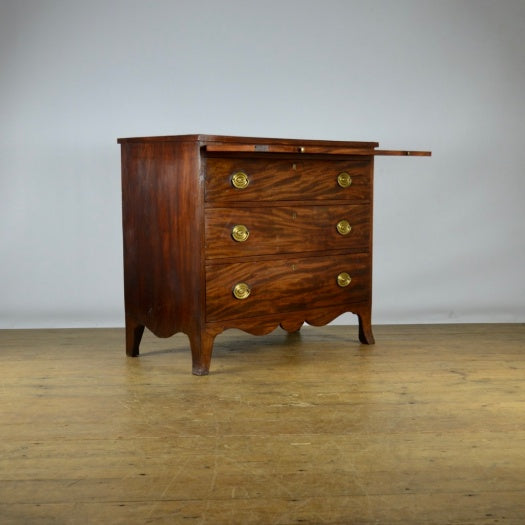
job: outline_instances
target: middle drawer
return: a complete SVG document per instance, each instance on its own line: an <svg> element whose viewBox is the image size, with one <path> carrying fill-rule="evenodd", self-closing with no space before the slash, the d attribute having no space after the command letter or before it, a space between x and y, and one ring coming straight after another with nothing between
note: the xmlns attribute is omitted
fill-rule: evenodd
<svg viewBox="0 0 525 525"><path fill-rule="evenodd" d="M348 252L365 252L369 249L371 226L370 207L365 205L334 205L324 206L265 207L251 208L207 208L205 214L205 233L206 259L255 255L266 255L343 249Z"/></svg>

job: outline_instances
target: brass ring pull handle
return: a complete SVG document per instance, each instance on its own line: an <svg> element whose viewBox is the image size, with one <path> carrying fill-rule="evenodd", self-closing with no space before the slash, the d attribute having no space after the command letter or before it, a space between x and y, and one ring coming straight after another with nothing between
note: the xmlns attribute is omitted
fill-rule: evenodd
<svg viewBox="0 0 525 525"><path fill-rule="evenodd" d="M235 225L232 230L231 235L233 239L237 242L243 242L247 240L250 234L248 229L247 227L241 224L239 225Z"/></svg>
<svg viewBox="0 0 525 525"><path fill-rule="evenodd" d="M342 288L346 287L350 284L352 279L351 279L350 275L346 272L341 272L337 277L337 282L338 286Z"/></svg>
<svg viewBox="0 0 525 525"><path fill-rule="evenodd" d="M249 286L245 283L240 282L236 284L233 289L233 293L234 297L240 300L243 300L249 297L251 290Z"/></svg>
<svg viewBox="0 0 525 525"><path fill-rule="evenodd" d="M344 236L349 234L351 232L352 228L349 222L345 219L342 219L344 220L341 220L337 223L336 228L339 234Z"/></svg>
<svg viewBox="0 0 525 525"><path fill-rule="evenodd" d="M247 187L248 186L250 181L248 176L245 172L241 171L234 173L231 178L231 183L235 188L239 189L243 189Z"/></svg>
<svg viewBox="0 0 525 525"><path fill-rule="evenodd" d="M352 183L352 179L349 173L345 172L343 172L338 175L337 180L338 184L341 188L345 188L349 187Z"/></svg>

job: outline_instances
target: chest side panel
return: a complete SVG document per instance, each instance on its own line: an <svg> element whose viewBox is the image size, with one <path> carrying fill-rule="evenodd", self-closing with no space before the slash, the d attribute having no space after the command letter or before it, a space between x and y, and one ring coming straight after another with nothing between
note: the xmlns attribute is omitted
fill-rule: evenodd
<svg viewBox="0 0 525 525"><path fill-rule="evenodd" d="M203 293L202 248L203 239L202 212L202 192L199 168L200 164L198 148L191 143L167 143L131 143L122 145L123 166L122 171L124 257L124 269L126 313L145 325L158 335L167 336L179 331L185 331L201 316L199 299Z"/></svg>

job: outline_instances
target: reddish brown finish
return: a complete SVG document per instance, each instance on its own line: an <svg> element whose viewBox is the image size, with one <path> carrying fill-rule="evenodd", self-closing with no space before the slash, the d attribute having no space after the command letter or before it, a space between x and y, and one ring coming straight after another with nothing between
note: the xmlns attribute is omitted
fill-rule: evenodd
<svg viewBox="0 0 525 525"><path fill-rule="evenodd" d="M407 150L409 151L403 150L375 150L374 155L377 156L431 156L431 151L415 151Z"/></svg>
<svg viewBox="0 0 525 525"><path fill-rule="evenodd" d="M280 145L267 145L263 146L255 144L212 144L205 147L207 152L256 152L279 153L328 154L355 155L370 155L369 149L364 148L330 146L330 147Z"/></svg>
<svg viewBox="0 0 525 525"><path fill-rule="evenodd" d="M359 340L367 345L374 342L371 326L372 218L373 164L377 143L186 135L182 136L119 139L122 149L122 175L126 333L126 353L137 357L144 326L162 338L181 331L189 336L194 375L208 374L215 335L228 328L235 327L253 334L266 334L280 325L289 332L298 331L304 322L318 326L326 324L344 312L354 312L359 318ZM235 242L231 236L232 229L237 223L246 226L251 234L246 242ZM251 180L245 189L233 188L231 178L236 171L244 171ZM252 291L247 299L234 298L233 289L238 282L246 283ZM353 184L346 188L338 186L337 177L343 170L351 175ZM336 224L344 218L353 226L348 236L337 233ZM347 287L337 285L337 274L347 272L353 279ZM408 152L388 151L380 154L404 155Z"/></svg>
<svg viewBox="0 0 525 525"><path fill-rule="evenodd" d="M209 148L220 149L222 145L234 145L233 149L238 148L244 149L247 144L251 148L258 148L259 151L267 151L270 147L275 148L282 146L295 146L294 151L306 146L327 147L338 147L356 151L368 150L373 154L375 148L379 145L378 142L344 141L338 141L302 139L276 138L250 137L229 136L202 134L190 134L186 135L164 136L135 137L118 139L118 143L122 144L135 142L142 143L169 142L197 142L205 149Z"/></svg>
<svg viewBox="0 0 525 525"><path fill-rule="evenodd" d="M204 327L204 284L201 278L204 266L201 254L204 226L202 222L203 207L201 179L198 175L200 167L198 143L165 143L131 143L122 145L122 174L124 249L124 280L127 340L127 351L129 355L138 355L138 343L140 327L146 326L158 336L167 337L181 331L188 334L202 331Z"/></svg>
<svg viewBox="0 0 525 525"><path fill-rule="evenodd" d="M303 252L314 252L330 250L344 250L348 252L367 251L370 232L370 211L368 205L346 205L336 204L332 206L279 206L252 208L215 208L207 209L205 214L206 258L239 257L254 255L281 254ZM241 242L235 241L232 236L232 229L239 224L245 226L249 232L248 240ZM337 225L342 220L347 220L352 228L349 234L343 235L338 232Z"/></svg>
<svg viewBox="0 0 525 525"><path fill-rule="evenodd" d="M249 157L221 158L208 158L206 164L206 201L224 201L230 203L261 201L314 200L334 200L355 201L370 200L370 187L369 161L357 160L317 160L316 158L304 160L304 156L283 159L267 154L258 158ZM231 180L232 174L242 170L248 175L250 182L246 188L238 189L232 186ZM337 176L342 172L348 172L352 179L352 184L346 188L341 188L337 182Z"/></svg>
<svg viewBox="0 0 525 525"><path fill-rule="evenodd" d="M287 313L320 308L327 310L334 306L349 305L359 302L366 302L370 293L371 274L368 254L319 256L256 262L239 262L206 267L206 315L208 321L227 320L238 318L258 318L264 315L277 314L285 317ZM235 298L231 292L238 282L245 282L251 289L251 294L247 299L241 300ZM342 272L347 272L353 279L345 289L337 285L337 275Z"/></svg>

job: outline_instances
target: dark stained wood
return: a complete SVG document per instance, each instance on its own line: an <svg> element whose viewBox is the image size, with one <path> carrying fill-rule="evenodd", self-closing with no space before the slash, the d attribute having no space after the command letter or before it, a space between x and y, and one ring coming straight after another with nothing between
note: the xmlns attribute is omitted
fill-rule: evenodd
<svg viewBox="0 0 525 525"><path fill-rule="evenodd" d="M145 326L159 337L168 337L178 332L188 334L192 355L192 372L196 375L208 375L215 336L228 328L237 328L256 335L268 333L280 325L289 332L297 332L304 323L322 327L346 311L358 315L360 343L374 344L371 325L372 267L373 165L378 143L257 138L205 135L119 139L122 151L122 175L126 354L137 357ZM232 238L232 228L243 224L249 231L248 240L239 243ZM234 188L231 177L242 170L250 181L245 188ZM238 283L245 283L251 292L245 300L235 297L233 291ZM344 219L353 227L349 235L341 235L335 226ZM344 171L352 178L349 187L340 187L337 176ZM340 287L337 278L344 271L353 279L347 287ZM384 151L380 154L407 155L407 152Z"/></svg>
<svg viewBox="0 0 525 525"><path fill-rule="evenodd" d="M206 232L206 258L212 258L272 254L319 251L344 249L349 252L359 252L368 251L368 241L370 233L370 212L368 205L334 205L332 206L276 206L268 208L217 208L207 209L205 214ZM235 241L231 234L235 225L244 225L250 234L245 242ZM351 227L350 233L343 235L338 232L337 225L341 220L347 220Z"/></svg>
<svg viewBox="0 0 525 525"><path fill-rule="evenodd" d="M334 147L357 150L369 150L373 152L379 142L350 141L317 140L307 139L273 138L233 136L202 134L190 134L186 135L160 136L119 138L117 142L121 144L137 142L142 143L169 142L183 142L200 143L203 149L214 147L218 148L222 145L232 144L235 148L244 145L255 145L272 147L276 147L280 145L286 146L286 145L299 147L303 146Z"/></svg>
<svg viewBox="0 0 525 525"><path fill-rule="evenodd" d="M380 156L431 156L431 151L424 151L402 150L375 150L373 155Z"/></svg>
<svg viewBox="0 0 525 525"><path fill-rule="evenodd" d="M210 153L217 152L258 152L281 153L322 154L339 155L371 155L370 148L340 147L327 146L289 145L270 145L248 144L211 144L205 147L206 151Z"/></svg>
<svg viewBox="0 0 525 525"><path fill-rule="evenodd" d="M370 186L369 161L357 160L304 160L300 155L286 160L268 156L260 158L208 158L206 162L206 201L242 202L300 200L332 200L359 201L371 199ZM233 174L240 171L245 172L249 178L249 185L243 189L238 189L232 186L231 179ZM349 187L343 188L338 185L337 178L341 172L347 172L353 180Z"/></svg>
<svg viewBox="0 0 525 525"><path fill-rule="evenodd" d="M430 156L431 151L397 150L376 150L379 144L375 142L353 141L342 141L278 138L245 137L239 136L223 136L204 134L190 134L188 135L164 136L136 137L118 139L119 144L138 142L144 143L163 142L200 142L205 150L211 153L216 152L249 152L297 153L310 154L349 155Z"/></svg>
<svg viewBox="0 0 525 525"><path fill-rule="evenodd" d="M266 261L261 264L240 262L208 267L206 274L206 317L208 321L237 318L257 318L269 314L285 314L296 311L306 311L312 308L323 308L328 309L332 306L366 301L370 294L369 254L356 254L358 255L321 256L293 259ZM232 290L238 282L244 282L250 287L251 293L246 299L240 300L234 297ZM352 278L351 284L343 288L337 285L337 276L342 272L347 272Z"/></svg>
<svg viewBox="0 0 525 525"><path fill-rule="evenodd" d="M136 327L145 325L158 336L167 337L181 331L187 333L201 329L203 322L203 302L204 290L201 276L204 264L201 255L204 233L204 227L201 219L203 210L201 180L198 176L200 161L197 144L172 142L159 143L131 143L122 145L123 170L122 175L124 248L124 271L126 323L134 328L128 332L136 339ZM136 347L134 354L138 353L138 344L130 343L131 347ZM188 200L187 195L195 196Z"/></svg>

